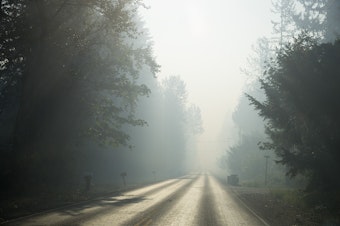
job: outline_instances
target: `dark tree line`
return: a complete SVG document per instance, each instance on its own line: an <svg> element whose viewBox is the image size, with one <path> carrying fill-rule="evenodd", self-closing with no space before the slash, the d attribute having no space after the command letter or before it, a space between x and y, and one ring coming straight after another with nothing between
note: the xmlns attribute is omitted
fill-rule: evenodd
<svg viewBox="0 0 340 226"><path fill-rule="evenodd" d="M257 141L262 141L260 148L275 153L274 159L285 166L288 175L292 177L303 174L308 181L307 191L311 192L318 191L339 191L339 179L335 176L339 171L339 153L337 149L339 140L337 128L338 120L338 105L337 101L339 93L336 89L339 78L339 69L337 63L339 59L339 41L335 41L339 36L340 8L339 1L333 0L322 0L318 1L304 0L293 1L289 0L274 0L273 5L273 11L276 15L273 24L274 36L260 39L255 58L251 58L252 65L245 72L256 77L255 89L248 89L248 97L257 110L264 121L266 136ZM233 169L237 169L237 162L246 161L246 157L238 159L249 152L246 148L246 141L254 135L246 134L246 139L236 146L229 149L230 154L228 160ZM243 115L242 109L238 109L235 113L238 119L237 123L240 127L248 118ZM258 81L261 89L256 90ZM259 127L257 133L263 130ZM242 131L243 134L251 131Z"/></svg>
<svg viewBox="0 0 340 226"><path fill-rule="evenodd" d="M248 95L251 102L266 121L266 134L270 137L270 142L263 142L261 149L274 150L279 158L279 162L286 166L288 170L287 174L293 177L299 174L305 175L309 181L308 190L311 191L315 190L320 191L324 190L335 191L339 190L339 180L332 175L340 171L338 166L339 154L336 150L339 140L336 130L338 110L336 85L339 79L339 69L337 63L339 59L339 41L335 41L339 36L340 8L339 1L329 0L316 1L301 0L297 1L277 1L275 7L281 18L276 24L279 28L281 40L277 53L263 70L264 71L260 78L261 88L267 98L263 101ZM293 35L283 36L289 33ZM294 35L299 34L297 39Z"/></svg>
<svg viewBox="0 0 340 226"><path fill-rule="evenodd" d="M137 9L143 4L137 0L126 0L112 1L108 0L82 1L61 0L53 1L38 0L30 1L24 0L12 1L2 0L1 4L0 47L0 107L2 120L11 119L4 129L8 133L2 141L1 159L3 184L8 187L24 188L53 185L60 185L66 182L73 183L76 172L83 171L80 161L84 147L90 144L97 144L113 148L123 145L128 146L129 135L122 129L124 125L141 126L146 122L135 117L134 110L139 97L148 95L150 91L148 87L138 81L142 70L146 68L154 75L159 68L152 56L151 47L147 40L141 38L143 34L137 25L139 20Z"/></svg>
<svg viewBox="0 0 340 226"><path fill-rule="evenodd" d="M84 176L101 185L122 183L120 176L123 171L127 174L126 183L152 181L185 174L186 153L186 139L192 135L203 132L199 108L195 106L188 107L185 83L178 77L170 77L161 83L154 76L160 69L152 55L152 46L148 34L138 13L138 8L145 6L138 0L94 0L89 1L77 0L58 0L54 1L38 0L20 0L16 1L1 1L0 78L0 174L2 181L1 191L10 191L13 195L49 192L68 191L72 192L84 187Z"/></svg>
<svg viewBox="0 0 340 226"><path fill-rule="evenodd" d="M292 43L285 46L279 53L275 61L269 66L265 78L261 80L262 88L266 95L266 100L262 102L248 95L251 102L259 112L261 116L267 120L266 127L266 132L271 142L264 142L261 148L272 150L280 157L279 163L286 165L290 176L295 176L299 174L305 174L309 179L309 190L336 191L340 188L340 179L334 176L340 170L339 166L340 156L339 149L340 145L339 116L340 107L338 99L340 94L338 87L340 80L340 69L339 65L340 55L340 42L319 44L307 36L301 36Z"/></svg>

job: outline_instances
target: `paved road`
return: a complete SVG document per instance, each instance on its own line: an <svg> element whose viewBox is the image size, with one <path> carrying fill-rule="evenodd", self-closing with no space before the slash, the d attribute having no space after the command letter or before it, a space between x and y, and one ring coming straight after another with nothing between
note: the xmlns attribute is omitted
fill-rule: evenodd
<svg viewBox="0 0 340 226"><path fill-rule="evenodd" d="M205 225L213 226L222 225L249 225L253 226L266 224L255 216L246 208L223 186L212 176L208 174L195 174L176 179L169 180L142 188L126 192L118 196L108 197L74 206L27 218L20 221L13 222L8 225L133 225L137 226L144 225L176 225L174 226Z"/></svg>

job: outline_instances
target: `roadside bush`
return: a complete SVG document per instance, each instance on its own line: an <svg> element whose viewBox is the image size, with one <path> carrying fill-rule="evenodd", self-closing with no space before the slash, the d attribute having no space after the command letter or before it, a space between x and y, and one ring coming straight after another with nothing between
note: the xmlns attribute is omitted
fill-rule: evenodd
<svg viewBox="0 0 340 226"><path fill-rule="evenodd" d="M271 196L278 200L279 200L286 203L286 204L303 208L307 207L303 199L303 191L294 189L289 189L279 188L277 189L271 189L270 192Z"/></svg>

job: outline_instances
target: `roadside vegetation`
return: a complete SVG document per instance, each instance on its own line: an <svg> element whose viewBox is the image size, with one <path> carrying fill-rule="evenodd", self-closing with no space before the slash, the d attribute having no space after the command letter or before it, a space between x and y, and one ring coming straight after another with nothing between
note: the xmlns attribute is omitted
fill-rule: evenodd
<svg viewBox="0 0 340 226"><path fill-rule="evenodd" d="M140 0L99 0L89 1L77 0L73 1L63 0L44 1L17 0L11 1L3 0L0 6L0 177L0 218L6 218L55 206L64 203L86 200L121 187L153 182L181 175L186 171L187 155L187 139L203 132L200 110L196 105L188 103L186 85L178 76L170 76L161 82L157 77L160 67L153 55L152 42L139 14L139 8L147 7ZM166 137L171 137L178 142L170 142Z"/></svg>
<svg viewBox="0 0 340 226"><path fill-rule="evenodd" d="M273 1L273 11L277 16L277 20L273 22L273 36L260 39L250 60L250 65L243 70L249 75L250 83L245 90L245 98L240 98L239 107L234 114L234 122L238 127L241 135L238 143L228 149L222 160L227 163L229 173L240 175L240 185L273 188L268 196L285 204L300 207L307 211L320 211L322 220L318 223L326 222L330 214L339 224L340 206L340 180L338 174L340 170L339 103L338 99L340 94L337 85L340 81L340 69L339 65L340 55L339 26L340 8L339 1L311 1L307 0L291 1L278 1ZM250 121L257 122L251 125Z"/></svg>

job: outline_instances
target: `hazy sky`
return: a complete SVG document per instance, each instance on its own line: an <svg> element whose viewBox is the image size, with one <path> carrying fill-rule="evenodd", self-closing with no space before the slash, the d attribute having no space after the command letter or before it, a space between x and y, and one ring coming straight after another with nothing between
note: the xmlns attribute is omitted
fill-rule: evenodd
<svg viewBox="0 0 340 226"><path fill-rule="evenodd" d="M232 127L231 115L242 92L245 76L240 72L240 68L244 67L246 59L251 52L251 47L258 38L269 35L271 30L270 13L270 0L145 0L146 5L150 6L150 9L141 11L154 43L154 53L158 62L161 66L161 71L158 75L160 79L170 75L179 75L186 83L189 96L189 102L196 104L201 108L205 132L199 139L199 148L202 153L220 152L228 147L228 143L233 135L229 134L221 135L223 125L228 128ZM230 129L230 133L235 132Z"/></svg>

